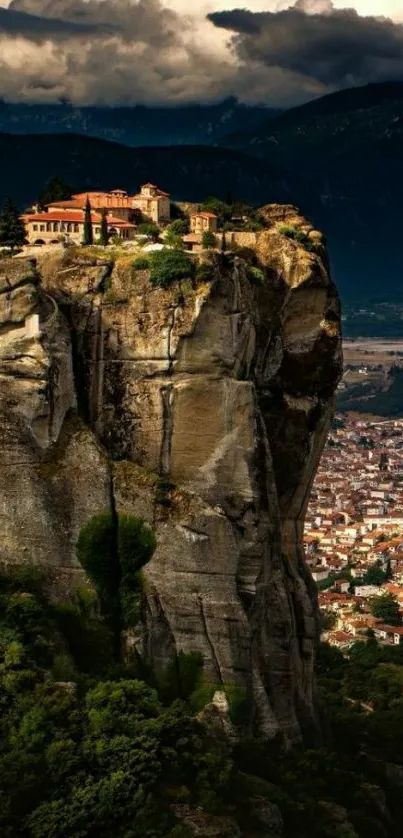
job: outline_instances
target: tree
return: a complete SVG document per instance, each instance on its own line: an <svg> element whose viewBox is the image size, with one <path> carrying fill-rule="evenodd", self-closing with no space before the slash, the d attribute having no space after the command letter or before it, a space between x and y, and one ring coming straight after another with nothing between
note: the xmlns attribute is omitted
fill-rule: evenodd
<svg viewBox="0 0 403 838"><path fill-rule="evenodd" d="M156 224L151 222L146 222L148 223L143 223L138 226L138 233L142 235L146 236L150 238L154 241L158 241L160 233L160 229Z"/></svg>
<svg viewBox="0 0 403 838"><path fill-rule="evenodd" d="M227 206L232 207L233 207L234 203L234 199L233 194L231 190L230 190L226 193L226 197L225 202Z"/></svg>
<svg viewBox="0 0 403 838"><path fill-rule="evenodd" d="M100 238L100 244L103 246L107 246L109 241L109 237L107 217L107 211L104 207L101 214Z"/></svg>
<svg viewBox="0 0 403 838"><path fill-rule="evenodd" d="M400 626L401 622L399 605L395 597L391 593L386 593L374 598L371 604L371 612L373 616L378 618L387 625L396 626Z"/></svg>
<svg viewBox="0 0 403 838"><path fill-rule="evenodd" d="M24 222L20 217L18 211L11 198L7 197L3 209L0 215L0 246L11 248L12 252L16 248L20 247L26 242L26 232Z"/></svg>
<svg viewBox="0 0 403 838"><path fill-rule="evenodd" d="M150 281L156 287L167 288L175 282L191 277L194 270L194 266L191 260L183 251L164 249L152 255Z"/></svg>
<svg viewBox="0 0 403 838"><path fill-rule="evenodd" d="M93 245L93 231L91 211L91 206L88 196L87 198L84 214L84 219L83 242L82 240L83 245Z"/></svg>
<svg viewBox="0 0 403 838"><path fill-rule="evenodd" d="M382 471L387 471L388 467L388 456L385 452L380 455L379 466L379 470Z"/></svg>
<svg viewBox="0 0 403 838"><path fill-rule="evenodd" d="M181 235L174 233L170 227L167 232L164 240L165 244L173 248L178 249L184 249L184 243Z"/></svg>
<svg viewBox="0 0 403 838"><path fill-rule="evenodd" d="M179 218L172 222L173 223L169 226L169 230L176 235L185 235L189 233L190 229L190 221L188 217L183 219Z"/></svg>
<svg viewBox="0 0 403 838"><path fill-rule="evenodd" d="M219 224L221 225L227 221L232 217L232 207L227 204L214 196L209 196L203 203L203 211L214 213L219 218Z"/></svg>
<svg viewBox="0 0 403 838"><path fill-rule="evenodd" d="M38 200L39 207L45 207L47 204L58 201L70 200L72 196L72 189L56 175L49 180L40 194Z"/></svg>
<svg viewBox="0 0 403 838"><path fill-rule="evenodd" d="M217 242L216 237L213 232L209 231L205 231L202 235L202 245L204 249L213 249L217 246Z"/></svg>
<svg viewBox="0 0 403 838"><path fill-rule="evenodd" d="M120 515L116 517L109 512L105 512L91 518L80 532L77 544L77 558L86 571L99 595L102 611L116 632L119 633L122 616L125 623L132 625L138 620L139 602L139 594L141 590L141 569L150 559L156 547L155 536L142 520L131 515Z"/></svg>
<svg viewBox="0 0 403 838"><path fill-rule="evenodd" d="M363 584L368 585L380 585L386 580L388 575L386 570L383 569L380 562L378 560L373 566L368 569L363 578Z"/></svg>

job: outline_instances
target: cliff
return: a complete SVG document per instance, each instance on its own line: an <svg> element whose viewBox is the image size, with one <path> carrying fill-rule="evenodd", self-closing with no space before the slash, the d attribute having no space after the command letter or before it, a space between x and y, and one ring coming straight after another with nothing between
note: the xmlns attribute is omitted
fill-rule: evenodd
<svg viewBox="0 0 403 838"><path fill-rule="evenodd" d="M312 481L333 412L333 395L341 370L339 304L336 290L329 276L323 240L292 207L269 206L263 211L269 228L258 235L253 256L265 271L250 270L250 254L218 254L210 260L205 282L183 282L166 290L151 288L147 272L133 272L128 256L115 260L112 270L82 252L44 257L38 267L22 259L0 261L0 304L1 554L3 563L32 563L44 567L53 596L69 596L83 575L74 553L79 530L94 513L110 508L142 516L154 528L159 546L144 572L142 623L125 633L126 654L139 654L158 671L179 651L203 653L205 677L217 684L241 684L251 698L254 729L272 738L279 730L288 744L318 730L312 669L318 624L314 587L304 560L302 545L303 521ZM280 233L284 223L301 229L312 250Z"/></svg>

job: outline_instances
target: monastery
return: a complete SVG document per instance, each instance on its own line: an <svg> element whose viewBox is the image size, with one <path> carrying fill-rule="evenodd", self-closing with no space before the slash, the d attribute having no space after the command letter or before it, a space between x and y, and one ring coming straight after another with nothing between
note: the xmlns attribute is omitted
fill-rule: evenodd
<svg viewBox="0 0 403 838"><path fill-rule="evenodd" d="M87 198L90 202L92 211L91 216L93 227L94 241L100 236L101 213L104 208L107 212L108 231L111 237L117 237L125 240L132 239L140 222L152 222L162 227L170 223L170 195L153 184L147 183L142 186L138 194L130 196L126 191L117 189L110 192L92 191L73 194L71 199L49 203L43 211L37 204L33 208L33 213L23 215L23 219L27 229L27 239L30 244L51 244L60 242L61 237L78 245L82 242L84 227L84 212Z"/></svg>

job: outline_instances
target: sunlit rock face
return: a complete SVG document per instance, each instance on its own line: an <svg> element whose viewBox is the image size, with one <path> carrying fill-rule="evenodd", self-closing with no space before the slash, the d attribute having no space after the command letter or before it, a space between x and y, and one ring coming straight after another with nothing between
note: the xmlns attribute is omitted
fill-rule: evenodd
<svg viewBox="0 0 403 838"><path fill-rule="evenodd" d="M8 561L48 562L64 596L81 574L73 551L80 525L93 513L109 507L143 516L156 531L158 547L145 571L142 622L126 636L126 647L161 669L177 652L199 651L203 655L205 677L217 684L240 684L250 695L254 730L271 737L280 732L288 743L319 732L312 669L318 627L316 598L302 550L302 528L309 492L333 412L333 394L341 372L339 302L328 269L322 237L291 207L268 206L264 211L268 229L257 235L254 248L266 275L260 280L251 274L242 255L217 254L206 282L193 287L189 281L165 290L151 288L147 273L132 272L129 259L118 260L105 284L105 266L90 263L81 257L41 267L42 284L27 283L23 328L32 330L30 354L41 384L27 384L17 370L0 373L4 426L22 465L4 462L2 513L8 538L5 554ZM312 252L280 232L284 224L300 228L315 246ZM1 351L13 357L14 327L8 313L1 334ZM34 538L18 537L22 514ZM12 500L6 487L11 482L15 488ZM50 335L47 330L48 317L53 317Z"/></svg>
<svg viewBox="0 0 403 838"><path fill-rule="evenodd" d="M109 483L106 460L91 431L70 414L76 405L70 333L68 325L54 300L41 286L39 274L32 262L16 258L0 261L0 558L6 564L24 562L46 567L50 582L63 594L70 585L70 576L82 576L74 557L76 539L81 527L90 515L110 502Z"/></svg>

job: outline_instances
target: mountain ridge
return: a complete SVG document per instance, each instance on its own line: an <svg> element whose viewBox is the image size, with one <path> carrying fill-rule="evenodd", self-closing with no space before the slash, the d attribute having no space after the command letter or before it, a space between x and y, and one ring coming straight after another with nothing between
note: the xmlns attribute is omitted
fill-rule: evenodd
<svg viewBox="0 0 403 838"><path fill-rule="evenodd" d="M106 107L98 106L75 106L66 102L53 105L0 102L0 132L20 134L65 133L79 134L122 143L131 146L158 145L215 144L224 134L241 129L247 120L251 127L258 125L265 116L276 115L279 109L242 105L235 99L231 97L213 105L192 105L177 107L155 107L142 105Z"/></svg>

